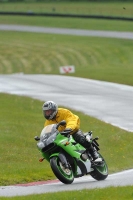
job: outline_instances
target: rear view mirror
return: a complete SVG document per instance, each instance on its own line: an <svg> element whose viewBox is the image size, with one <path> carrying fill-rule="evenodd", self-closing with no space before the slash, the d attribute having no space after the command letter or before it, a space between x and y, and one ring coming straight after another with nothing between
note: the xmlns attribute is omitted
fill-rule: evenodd
<svg viewBox="0 0 133 200"><path fill-rule="evenodd" d="M37 136L36 136L33 138L37 141L39 141L41 139Z"/></svg>

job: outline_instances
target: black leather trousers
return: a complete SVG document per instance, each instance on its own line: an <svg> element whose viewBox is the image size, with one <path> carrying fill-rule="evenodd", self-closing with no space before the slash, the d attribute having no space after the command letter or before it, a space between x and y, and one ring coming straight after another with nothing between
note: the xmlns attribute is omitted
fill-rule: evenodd
<svg viewBox="0 0 133 200"><path fill-rule="evenodd" d="M85 136L81 130L78 130L76 133L72 134L73 137L75 141L83 146L84 148L89 149L91 148L91 143L87 141L86 140Z"/></svg>

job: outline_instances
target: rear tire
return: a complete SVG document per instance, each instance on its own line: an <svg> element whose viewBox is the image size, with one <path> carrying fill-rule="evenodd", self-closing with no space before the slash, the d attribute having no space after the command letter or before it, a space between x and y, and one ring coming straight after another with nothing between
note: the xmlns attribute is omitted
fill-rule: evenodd
<svg viewBox="0 0 133 200"><path fill-rule="evenodd" d="M69 169L68 172L64 169L61 162L58 157L52 157L50 160L50 162L51 168L53 172L58 179L65 184L70 184L74 181L74 177L72 169Z"/></svg>
<svg viewBox="0 0 133 200"><path fill-rule="evenodd" d="M105 180L107 178L108 174L108 167L103 157L99 154L99 157L103 159L101 160L103 160L101 166L100 163L98 165L94 164L93 163L92 168L95 169L91 172L90 173L91 176L95 179L99 181L101 180Z"/></svg>

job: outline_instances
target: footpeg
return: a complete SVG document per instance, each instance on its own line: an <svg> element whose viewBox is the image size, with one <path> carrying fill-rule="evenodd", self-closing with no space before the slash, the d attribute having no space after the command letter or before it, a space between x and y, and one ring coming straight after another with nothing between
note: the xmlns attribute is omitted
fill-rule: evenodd
<svg viewBox="0 0 133 200"><path fill-rule="evenodd" d="M92 162L96 162L94 163L98 162L102 162L102 158L97 158L97 159Z"/></svg>

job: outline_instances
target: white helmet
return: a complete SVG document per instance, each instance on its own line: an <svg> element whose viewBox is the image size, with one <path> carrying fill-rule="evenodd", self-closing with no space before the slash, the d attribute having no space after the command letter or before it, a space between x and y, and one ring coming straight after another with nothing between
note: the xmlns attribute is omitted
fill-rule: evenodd
<svg viewBox="0 0 133 200"><path fill-rule="evenodd" d="M52 120L56 115L58 110L58 108L57 104L52 101L48 101L44 103L42 108L44 117L48 120Z"/></svg>

